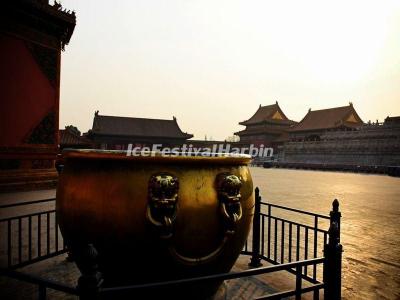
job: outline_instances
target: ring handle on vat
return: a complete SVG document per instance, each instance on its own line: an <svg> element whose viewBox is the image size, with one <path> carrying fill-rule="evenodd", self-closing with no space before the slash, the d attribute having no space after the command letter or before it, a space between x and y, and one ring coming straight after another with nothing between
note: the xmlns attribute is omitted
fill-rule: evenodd
<svg viewBox="0 0 400 300"><path fill-rule="evenodd" d="M159 234L162 239L168 239L172 237L173 233L173 224L176 218L176 204L178 199L179 181L175 176L167 173L161 173L157 175L153 175L150 179L148 188L149 194L149 201L147 206L146 215L151 224L159 231Z"/></svg>
<svg viewBox="0 0 400 300"><path fill-rule="evenodd" d="M236 231L236 225L241 219L243 214L240 200L241 198L240 189L242 185L241 179L237 176L229 173L222 173L217 175L216 182L216 186L219 204L219 210L222 216L224 228L224 236L219 246L213 251L205 256L192 258L183 255L177 252L176 248L170 244L168 248L172 256L177 260L186 265L196 265L205 263L217 257L222 251L226 244ZM178 199L178 195L179 183L177 178L170 174L164 173L151 176L149 183L149 203L147 209L147 219L158 229L161 238L170 241L173 234L173 224L176 218L176 206Z"/></svg>
<svg viewBox="0 0 400 300"><path fill-rule="evenodd" d="M226 226L228 230L235 231L237 223L239 222L243 214L241 205L240 201L241 197L240 191L242 184L241 179L237 176L232 174L226 173L222 173L217 176L216 180L216 184L217 188L218 198L220 202L220 209L225 221Z"/></svg>

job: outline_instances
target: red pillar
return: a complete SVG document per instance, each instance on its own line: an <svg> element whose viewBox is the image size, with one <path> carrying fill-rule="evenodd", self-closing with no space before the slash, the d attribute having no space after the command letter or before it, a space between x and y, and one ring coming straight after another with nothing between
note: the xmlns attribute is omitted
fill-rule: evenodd
<svg viewBox="0 0 400 300"><path fill-rule="evenodd" d="M0 18L0 83L1 98L0 105L0 191L16 188L29 188L29 182L48 181L48 177L52 174L56 175L54 168L54 161L58 150L60 67L60 58L64 45L68 43L75 26L75 14L63 11L60 5L51 6L46 1L32 0L30 1L7 1L3 3Z"/></svg>

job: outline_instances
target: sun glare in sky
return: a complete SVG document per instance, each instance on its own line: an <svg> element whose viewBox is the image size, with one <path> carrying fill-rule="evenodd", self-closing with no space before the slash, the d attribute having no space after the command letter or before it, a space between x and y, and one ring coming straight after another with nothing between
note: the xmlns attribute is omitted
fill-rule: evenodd
<svg viewBox="0 0 400 300"><path fill-rule="evenodd" d="M94 111L99 110L99 114L170 119L175 115L182 129L202 140L205 136L223 139L243 128L237 123L250 118L260 104L267 105L277 101L289 119L300 121L309 109L319 109L347 105L351 100L363 120L382 120L389 115L400 115L400 1L197 1L184 0L180 1L91 1L63 0L61 5L77 12L77 25L73 36L63 55L62 61L60 126L75 125L83 132L91 128Z"/></svg>

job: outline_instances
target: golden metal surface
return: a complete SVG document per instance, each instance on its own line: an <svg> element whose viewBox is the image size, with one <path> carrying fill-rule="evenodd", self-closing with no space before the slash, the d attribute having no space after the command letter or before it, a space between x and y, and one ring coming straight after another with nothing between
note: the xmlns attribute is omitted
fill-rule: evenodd
<svg viewBox="0 0 400 300"><path fill-rule="evenodd" d="M73 250L75 245L91 242L99 252L99 266L109 284L123 280L130 282L142 282L177 278L229 271L243 247L249 231L252 220L254 205L253 184L247 164L250 160L248 156L231 157L131 157L119 152L68 151L63 154L65 165L59 179L56 207L61 231L67 244ZM172 188L172 194L159 194L149 187L165 184L171 188L176 182L176 199ZM173 211L160 209L168 216L169 221L164 220L154 207L151 198L159 205L168 204ZM171 235L164 240L154 224L162 224L171 227ZM224 189L218 179L222 173L226 176ZM165 177L158 177L161 173Z"/></svg>
<svg viewBox="0 0 400 300"><path fill-rule="evenodd" d="M179 182L177 178L170 174L166 173L152 175L150 178L148 190L148 202L146 214L147 220L159 230L160 237L164 239L171 238L173 233L173 227L176 216L176 206L178 198Z"/></svg>

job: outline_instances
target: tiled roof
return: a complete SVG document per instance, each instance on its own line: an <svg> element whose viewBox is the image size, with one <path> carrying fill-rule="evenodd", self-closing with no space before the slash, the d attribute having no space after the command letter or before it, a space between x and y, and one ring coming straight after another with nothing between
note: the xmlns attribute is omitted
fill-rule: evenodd
<svg viewBox="0 0 400 300"><path fill-rule="evenodd" d="M139 118L98 115L96 112L93 122L91 133L93 135L103 135L145 137L155 137L178 138L190 139L194 135L182 132L177 123L176 118L172 120L157 119Z"/></svg>
<svg viewBox="0 0 400 300"><path fill-rule="evenodd" d="M72 146L77 145L86 146L90 146L92 142L86 138L82 136L77 135L71 132L70 130L66 129L61 129L63 130L59 130L60 138L60 145L63 146Z"/></svg>
<svg viewBox="0 0 400 300"><path fill-rule="evenodd" d="M327 129L336 128L341 126L352 127L357 127L362 126L363 122L355 110L352 104L346 106L327 109L313 111L309 110L309 111L303 119L303 120L289 130L293 132L300 131L305 131L323 129Z"/></svg>
<svg viewBox="0 0 400 300"><path fill-rule="evenodd" d="M288 119L280 108L277 102L274 104L266 106L260 106L254 115L249 119L245 121L239 123L239 124L244 125L251 125L261 123L267 121L273 122L290 125L295 123L295 122ZM274 117L277 113L280 117L281 118L274 118Z"/></svg>
<svg viewBox="0 0 400 300"><path fill-rule="evenodd" d="M396 124L394 123L400 124L400 116L389 117L389 116L385 119L385 123Z"/></svg>

